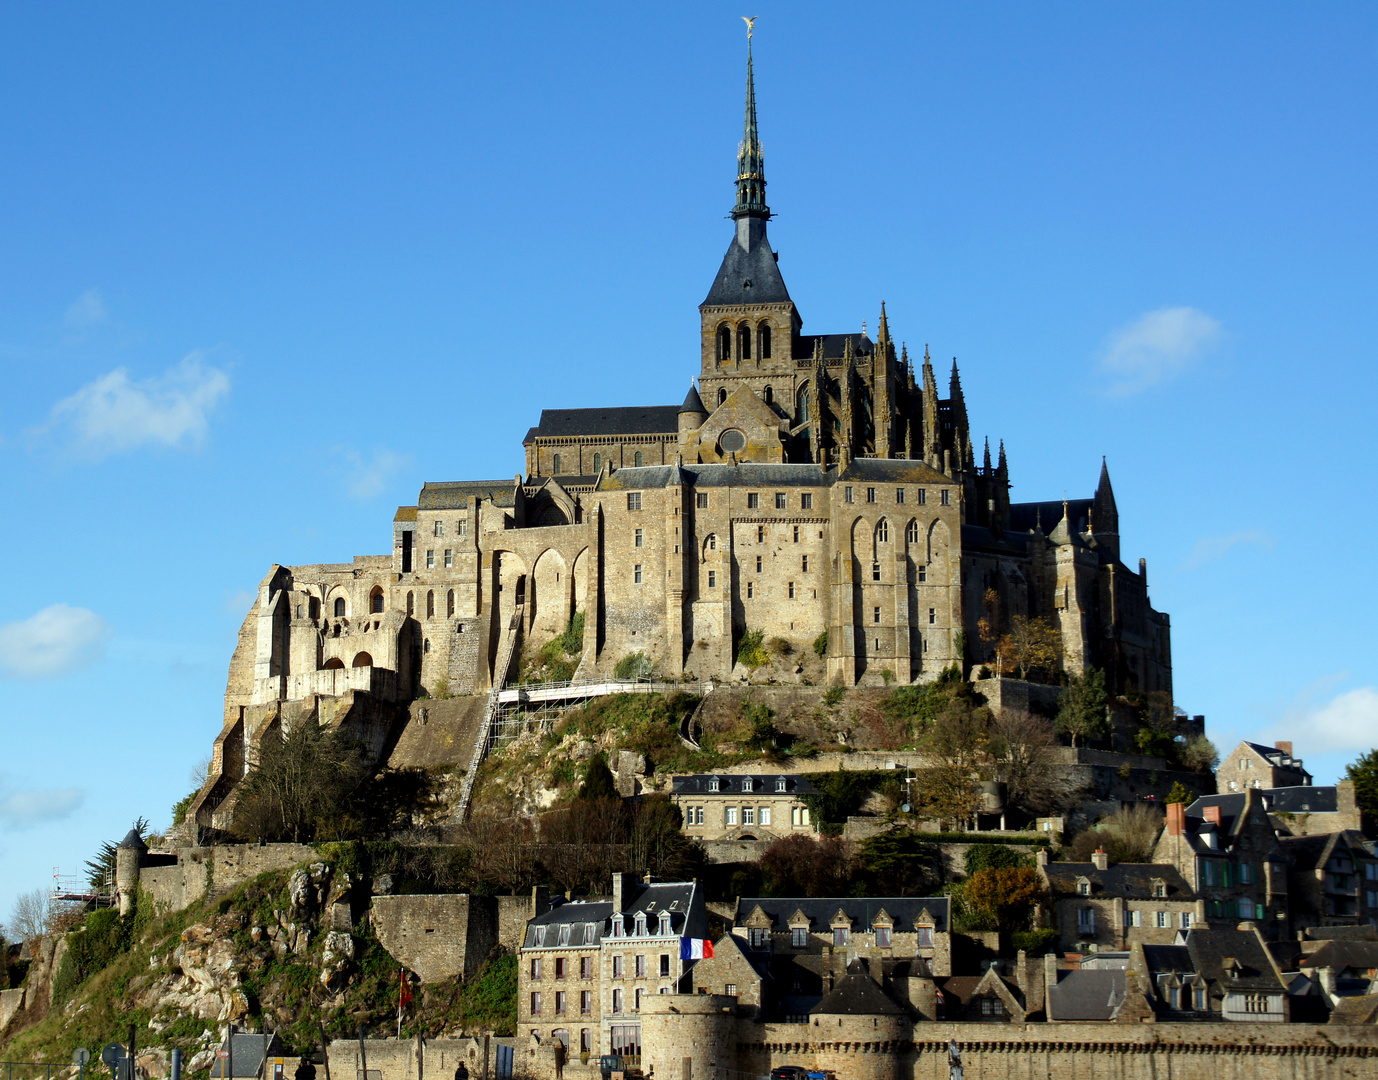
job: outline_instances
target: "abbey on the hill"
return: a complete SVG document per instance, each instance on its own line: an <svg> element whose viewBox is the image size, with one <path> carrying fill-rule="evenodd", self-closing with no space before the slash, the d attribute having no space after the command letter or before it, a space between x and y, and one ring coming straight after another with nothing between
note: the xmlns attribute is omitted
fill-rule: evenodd
<svg viewBox="0 0 1378 1080"><path fill-rule="evenodd" d="M1003 617L1043 616L1060 629L1064 667L1075 673L1092 664L1107 671L1111 687L1171 692L1169 618L1151 608L1142 560L1137 573L1121 563L1116 503L1104 465L1092 499L1012 504L1004 444L993 465L988 443L979 461L955 362L943 397L927 353L915 362L896 343L882 304L874 339L864 333L808 334L769 243L766 189L749 50L744 134L738 157L733 236L702 305L699 380L679 406L546 410L524 438L526 471L513 481L431 482L394 517L391 553L342 564L272 568L244 625L231 667L221 744L230 773L242 759L246 709L364 691L377 702L404 702L444 685L452 692L483 690L506 678L515 643L535 644L566 629L576 611L585 614L579 676L605 674L629 653L645 653L664 677L729 678L741 636L756 629L805 651L827 631L826 678L844 684L927 681L952 664L985 661L977 628L994 589Z"/></svg>

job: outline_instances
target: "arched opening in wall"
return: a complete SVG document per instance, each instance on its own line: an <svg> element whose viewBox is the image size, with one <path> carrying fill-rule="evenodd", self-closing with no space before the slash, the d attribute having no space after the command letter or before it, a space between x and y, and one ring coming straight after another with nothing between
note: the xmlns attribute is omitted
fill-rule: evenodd
<svg viewBox="0 0 1378 1080"><path fill-rule="evenodd" d="M308 615L310 619L315 620L320 618L320 599L314 596L309 598L308 603Z"/></svg>
<svg viewBox="0 0 1378 1080"><path fill-rule="evenodd" d="M718 364L725 364L731 360L731 332L728 326L724 324L717 330L716 358Z"/></svg>
<svg viewBox="0 0 1378 1080"><path fill-rule="evenodd" d="M373 660L371 656L368 652L359 652L354 658L351 666L355 668L365 667L369 667L373 665Z"/></svg>
<svg viewBox="0 0 1378 1080"><path fill-rule="evenodd" d="M527 578L525 574L521 574L517 579L515 591L515 603L519 605L525 604L526 596L526 586Z"/></svg>
<svg viewBox="0 0 1378 1080"><path fill-rule="evenodd" d="M569 586L565 573L566 564L561 554L553 549L547 549L536 559L531 573L530 594L528 599L529 621L534 640L563 633L567 629L568 621Z"/></svg>
<svg viewBox="0 0 1378 1080"><path fill-rule="evenodd" d="M876 528L875 537L877 544L889 543L889 532L888 519L882 517Z"/></svg>
<svg viewBox="0 0 1378 1080"><path fill-rule="evenodd" d="M751 357L751 329L748 324L743 323L739 328L738 335L738 351L740 360L749 360Z"/></svg>
<svg viewBox="0 0 1378 1080"><path fill-rule="evenodd" d="M920 535L919 525L916 519L911 519L906 528L906 540L908 544L913 545L919 543Z"/></svg>
<svg viewBox="0 0 1378 1080"><path fill-rule="evenodd" d="M338 657L332 657L323 663L323 670L329 670L344 669L344 662Z"/></svg>
<svg viewBox="0 0 1378 1080"><path fill-rule="evenodd" d="M600 453L594 453L592 461L592 473L596 475L600 474L602 470L602 461Z"/></svg>
<svg viewBox="0 0 1378 1080"><path fill-rule="evenodd" d="M643 455L640 451L634 453L633 462L633 467L639 468L643 466Z"/></svg>
<svg viewBox="0 0 1378 1080"><path fill-rule="evenodd" d="M717 546L716 534L710 534L705 538L704 545L704 551L707 552L716 550Z"/></svg>
<svg viewBox="0 0 1378 1080"><path fill-rule="evenodd" d="M382 613L384 610L384 593L380 586L375 586L370 595L370 609L371 613Z"/></svg>
<svg viewBox="0 0 1378 1080"><path fill-rule="evenodd" d="M414 592L408 591L406 599L406 613L408 617L412 617L414 614Z"/></svg>
<svg viewBox="0 0 1378 1080"><path fill-rule="evenodd" d="M561 475L561 455L555 454L552 461L552 475Z"/></svg>
<svg viewBox="0 0 1378 1080"><path fill-rule="evenodd" d="M344 617L347 613L347 604L344 597L337 597L334 602L334 615L337 617Z"/></svg>
<svg viewBox="0 0 1378 1080"><path fill-rule="evenodd" d="M758 355L760 359L767 359L771 358L771 329L770 325L766 323L761 323L758 329Z"/></svg>
<svg viewBox="0 0 1378 1080"><path fill-rule="evenodd" d="M428 619L434 617L434 591L430 589L427 593L426 602L426 616Z"/></svg>
<svg viewBox="0 0 1378 1080"><path fill-rule="evenodd" d="M454 590L450 590L447 592L446 617L453 617L455 609L455 595Z"/></svg>
<svg viewBox="0 0 1378 1080"><path fill-rule="evenodd" d="M768 385L764 388L763 395L763 401L769 406L774 405L774 397L773 386Z"/></svg>
<svg viewBox="0 0 1378 1080"><path fill-rule="evenodd" d="M718 392L718 404L720 405L724 404L727 398L727 392L725 388L720 388Z"/></svg>
<svg viewBox="0 0 1378 1080"><path fill-rule="evenodd" d="M589 563L588 549L586 548L577 555L573 564L572 583L571 615L585 609L586 602L587 580L588 567Z"/></svg>

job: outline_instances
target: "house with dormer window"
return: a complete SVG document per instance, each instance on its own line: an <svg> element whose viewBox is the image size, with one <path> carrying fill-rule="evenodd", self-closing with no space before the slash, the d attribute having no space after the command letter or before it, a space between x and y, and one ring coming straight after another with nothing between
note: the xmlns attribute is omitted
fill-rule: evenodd
<svg viewBox="0 0 1378 1080"><path fill-rule="evenodd" d="M803 778L788 774L767 775L701 774L673 777L671 798L681 811L683 833L697 840L773 840L796 833L814 835L817 830L804 797L821 794L816 787Z"/></svg>
<svg viewBox="0 0 1378 1080"><path fill-rule="evenodd" d="M1045 852L1038 853L1038 868L1048 887L1050 902L1039 916L1041 923L1059 929L1059 951L1082 953L1125 950L1133 940L1169 944L1179 930L1189 929L1203 920L1203 910L1198 896L1172 864L1124 863L1111 866L1104 852L1096 852L1091 863L1049 863Z"/></svg>

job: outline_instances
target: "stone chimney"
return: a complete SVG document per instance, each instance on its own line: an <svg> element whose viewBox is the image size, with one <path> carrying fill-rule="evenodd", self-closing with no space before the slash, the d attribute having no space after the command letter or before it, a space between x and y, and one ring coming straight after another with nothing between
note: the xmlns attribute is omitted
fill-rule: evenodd
<svg viewBox="0 0 1378 1080"><path fill-rule="evenodd" d="M635 875L618 872L612 874L612 900L614 913L622 913L634 894L637 879Z"/></svg>
<svg viewBox="0 0 1378 1080"><path fill-rule="evenodd" d="M1166 807L1166 825L1167 833L1172 836L1182 836L1185 831L1185 804L1179 803L1169 803Z"/></svg>
<svg viewBox="0 0 1378 1080"><path fill-rule="evenodd" d="M548 886L534 886L532 890L530 918L536 918L550 910L551 904Z"/></svg>
<svg viewBox="0 0 1378 1080"><path fill-rule="evenodd" d="M1044 993L1045 1009L1048 1021L1055 1019L1052 1014L1052 1001L1051 990L1057 985L1058 973L1058 958L1051 950L1043 956L1044 986Z"/></svg>
<svg viewBox="0 0 1378 1080"><path fill-rule="evenodd" d="M1221 821L1221 808L1217 805L1210 805L1203 808L1203 812L1204 820L1219 827Z"/></svg>
<svg viewBox="0 0 1378 1080"><path fill-rule="evenodd" d="M1275 744L1276 749L1280 751L1288 757L1293 757L1293 743L1290 741L1277 741Z"/></svg>
<svg viewBox="0 0 1378 1080"><path fill-rule="evenodd" d="M1107 854L1103 848L1099 848L1092 854L1092 864L1099 870L1106 870L1108 867L1108 858Z"/></svg>
<svg viewBox="0 0 1378 1080"><path fill-rule="evenodd" d="M1047 847L1040 847L1035 855L1036 865L1041 868L1045 868L1048 864L1049 859Z"/></svg>

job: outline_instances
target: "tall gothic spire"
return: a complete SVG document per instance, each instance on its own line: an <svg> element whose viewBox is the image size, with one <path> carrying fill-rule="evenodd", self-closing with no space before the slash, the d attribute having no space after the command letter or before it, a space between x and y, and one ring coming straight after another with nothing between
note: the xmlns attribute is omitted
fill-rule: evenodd
<svg viewBox="0 0 1378 1080"><path fill-rule="evenodd" d="M739 148L736 187L736 203L732 210L732 218L753 217L769 219L770 212L765 200L765 186L763 155L758 133L752 57L752 37L755 17L746 20L748 25L748 53L744 129L743 139Z"/></svg>

